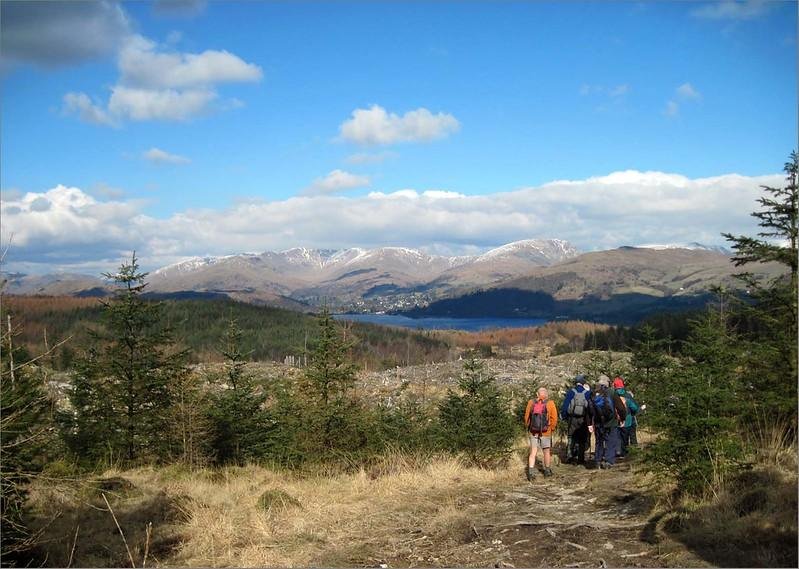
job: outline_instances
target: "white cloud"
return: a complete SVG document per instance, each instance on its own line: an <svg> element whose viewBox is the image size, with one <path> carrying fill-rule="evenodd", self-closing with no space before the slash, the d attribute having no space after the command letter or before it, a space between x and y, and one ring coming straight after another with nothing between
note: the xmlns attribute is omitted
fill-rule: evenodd
<svg viewBox="0 0 799 569"><path fill-rule="evenodd" d="M175 154L172 154L155 147L153 147L142 154L142 157L149 162L157 164L166 164L181 165L188 164L192 161L189 158Z"/></svg>
<svg viewBox="0 0 799 569"><path fill-rule="evenodd" d="M225 51L207 50L199 54L159 51L156 43L141 36L134 36L126 42L119 55L118 62L121 84L147 89L178 89L204 87L225 82L244 82L261 81L263 74L261 68L251 63L247 63L237 56Z"/></svg>
<svg viewBox="0 0 799 569"><path fill-rule="evenodd" d="M160 90L140 89L117 86L112 89L112 93L108 105L108 112L113 116L138 121L156 120L175 121L184 121L208 111L209 104L217 98L216 92L206 89L176 90L168 89Z"/></svg>
<svg viewBox="0 0 799 569"><path fill-rule="evenodd" d="M667 117L675 117L679 115L679 104L672 100L669 100L666 104L666 106L663 112Z"/></svg>
<svg viewBox="0 0 799 569"><path fill-rule="evenodd" d="M109 126L117 126L117 123L113 116L100 105L93 102L86 94L69 92L63 96L63 112L67 114L77 114L82 121L95 124Z"/></svg>
<svg viewBox="0 0 799 569"><path fill-rule="evenodd" d="M680 113L680 104L674 99L678 99L684 102L698 101L702 99L701 93L690 83L686 82L678 86L675 90L674 98L668 101L663 111L664 115L671 118L677 117Z"/></svg>
<svg viewBox="0 0 799 569"><path fill-rule="evenodd" d="M369 186L371 179L367 176L354 174L338 169L332 171L324 177L318 178L307 188L303 191L303 195L321 195L330 194L352 189Z"/></svg>
<svg viewBox="0 0 799 569"><path fill-rule="evenodd" d="M125 196L126 192L120 188L112 186L103 182L99 182L90 192L94 195L104 199L119 199Z"/></svg>
<svg viewBox="0 0 799 569"><path fill-rule="evenodd" d="M110 269L135 248L148 268L162 265L187 256L261 250L280 250L299 245L329 248L393 245L452 251L472 251L525 238L563 238L585 251L646 243L682 243L696 241L711 245L723 243L720 232L752 234L758 229L749 212L756 210L761 185L782 186L783 175L748 177L734 174L696 179L670 173L625 171L583 180L560 180L540 186L484 195L467 195L439 190L372 192L366 196L316 195L300 196L278 201L241 201L225 209L187 210L162 219L142 214L143 203L127 200L100 202L79 189L60 186L43 193L28 193L14 199L2 198L3 242L14 232L14 247L9 262L50 269L72 269L90 263L107 263Z"/></svg>
<svg viewBox="0 0 799 569"><path fill-rule="evenodd" d="M684 99L701 99L701 93L694 88L691 84L686 82L679 86L676 90L677 95Z"/></svg>
<svg viewBox="0 0 799 569"><path fill-rule="evenodd" d="M441 112L434 114L425 108L421 108L407 112L402 116L387 112L382 106L374 105L367 109L357 109L352 112L352 117L340 125L340 137L344 140L366 145L386 145L402 142L426 142L445 137L459 130L460 124L456 118L450 114Z"/></svg>
<svg viewBox="0 0 799 569"><path fill-rule="evenodd" d="M30 63L50 67L70 65L100 57L113 55L120 41L129 34L130 21L119 3L105 0L92 2L48 1L10 1L0 2L0 49L4 60L10 63Z"/></svg>
<svg viewBox="0 0 799 569"><path fill-rule="evenodd" d="M693 10L691 13L696 17L713 20L749 20L757 18L766 14L771 9L774 2L767 2L764 0L723 0L723 1L707 4Z"/></svg>
<svg viewBox="0 0 799 569"><path fill-rule="evenodd" d="M263 76L261 68L226 51L207 50L198 54L165 51L154 42L141 36L130 36L120 51L118 58L119 78L117 84L111 87L111 94L106 108L94 102L85 93L68 93L64 98L64 109L66 113L77 114L82 120L96 124L116 126L127 120L140 121L160 120L169 121L184 121L208 112L219 96L214 86L221 83L259 81ZM242 106L241 101L234 99L220 103L219 109L228 109Z"/></svg>

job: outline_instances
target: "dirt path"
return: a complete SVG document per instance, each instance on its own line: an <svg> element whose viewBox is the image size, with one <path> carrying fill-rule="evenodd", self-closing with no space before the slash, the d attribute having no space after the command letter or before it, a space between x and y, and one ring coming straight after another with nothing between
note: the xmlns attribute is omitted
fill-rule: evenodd
<svg viewBox="0 0 799 569"><path fill-rule="evenodd" d="M498 506L491 519L477 520L472 530L475 542L484 547L479 553L493 555L495 567L662 567L707 566L705 562L657 531L652 512L653 500L643 489L636 486L631 464L621 460L612 470L588 470L581 466L563 465L556 468L554 477L543 478L540 473L531 484L520 478L519 484L504 489L484 492L483 497Z"/></svg>

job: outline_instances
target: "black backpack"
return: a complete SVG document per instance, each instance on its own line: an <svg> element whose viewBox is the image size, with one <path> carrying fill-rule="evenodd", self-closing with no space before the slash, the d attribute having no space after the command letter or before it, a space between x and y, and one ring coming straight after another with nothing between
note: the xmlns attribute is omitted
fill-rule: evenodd
<svg viewBox="0 0 799 569"><path fill-rule="evenodd" d="M606 390L603 392L597 392L594 398L594 404L600 419L603 426L612 421L615 417L615 412L614 405L611 394Z"/></svg>

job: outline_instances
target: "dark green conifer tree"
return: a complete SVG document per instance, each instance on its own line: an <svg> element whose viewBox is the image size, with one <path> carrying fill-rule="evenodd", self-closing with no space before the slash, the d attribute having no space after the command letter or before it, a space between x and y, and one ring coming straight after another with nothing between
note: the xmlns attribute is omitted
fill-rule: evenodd
<svg viewBox="0 0 799 569"><path fill-rule="evenodd" d="M79 405L75 409L74 425L95 425L93 429L83 429L81 436L81 447L93 457L105 452L111 460L120 459L128 462L169 459L175 448L175 438L166 435L174 432L170 425L173 397L172 382L185 373L187 352L176 347L171 331L161 320L162 304L142 299L147 273L140 272L135 253L129 263L123 263L116 274L106 273L105 277L113 280L119 285L111 301L103 301L104 329L92 332L92 342L86 354L80 358L71 397ZM71 435L80 432L73 426Z"/></svg>
<svg viewBox="0 0 799 569"><path fill-rule="evenodd" d="M475 464L487 466L497 464L508 457L514 437L517 433L517 425L506 398L499 391L495 378L484 370L481 361L470 359L464 362L463 373L459 381L460 394L450 390L446 398L439 406L439 422L444 446L455 452L462 452Z"/></svg>
<svg viewBox="0 0 799 569"><path fill-rule="evenodd" d="M0 335L0 526L0 554L3 566L24 565L30 563L28 552L33 543L24 518L24 508L30 476L41 470L46 463L47 449L53 438L52 401L46 392L42 377L25 351L13 345L13 330L9 320L9 330ZM0 312L0 316L7 317L5 313Z"/></svg>
<svg viewBox="0 0 799 569"><path fill-rule="evenodd" d="M309 359L309 364L304 373L304 387L308 401L306 424L311 429L309 441L311 448L320 445L322 450L334 450L344 452L351 455L361 451L367 443L366 422L363 408L354 396L354 389L357 367L350 358L350 352L355 343L344 339L338 326L325 305L319 316L319 337Z"/></svg>
<svg viewBox="0 0 799 569"><path fill-rule="evenodd" d="M677 481L680 491L698 495L705 488L713 484L729 470L740 465L743 457L739 424L755 420L751 398L741 378L741 355L737 337L729 323L729 312L722 307L729 302L721 292L719 302L693 323L691 333L685 345L680 365L675 367L664 377L647 385L649 421L660 436L646 449L650 468Z"/></svg>
<svg viewBox="0 0 799 569"><path fill-rule="evenodd" d="M756 402L765 417L795 423L797 415L797 316L797 265L799 258L797 246L797 175L799 168L799 155L794 151L785 165L786 185L782 188L763 186L766 195L758 199L762 209L751 214L757 219L762 230L754 237L723 234L731 243L735 253L733 260L737 267L756 263L776 263L785 270L772 279L758 277L748 272L736 276L745 284L751 302L738 307L742 317L749 321L749 331L744 337L743 350L746 354L747 382L756 393Z"/></svg>
<svg viewBox="0 0 799 569"><path fill-rule="evenodd" d="M225 359L225 370L220 391L212 396L210 410L212 437L212 446L217 462L239 464L260 460L266 455L270 447L271 431L264 407L266 393L262 387L257 386L252 376L245 370L247 354L241 351L242 332L235 319L231 318L222 343L221 351Z"/></svg>

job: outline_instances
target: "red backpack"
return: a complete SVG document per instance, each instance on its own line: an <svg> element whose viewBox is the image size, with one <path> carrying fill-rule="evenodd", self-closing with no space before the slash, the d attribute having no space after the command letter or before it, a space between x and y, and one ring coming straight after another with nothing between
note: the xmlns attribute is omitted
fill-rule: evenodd
<svg viewBox="0 0 799 569"><path fill-rule="evenodd" d="M532 434L539 435L546 431L549 427L547 405L548 400L538 400L533 405L533 407L528 419L528 431Z"/></svg>

